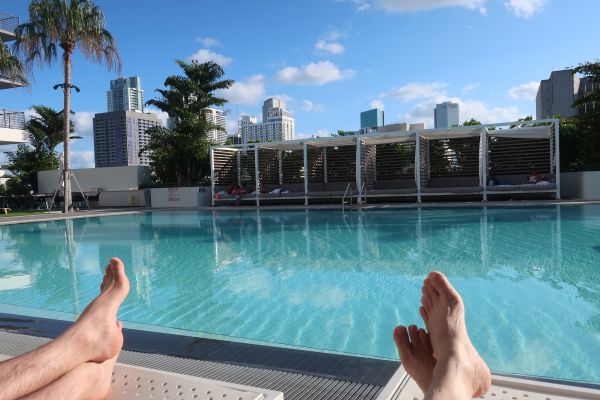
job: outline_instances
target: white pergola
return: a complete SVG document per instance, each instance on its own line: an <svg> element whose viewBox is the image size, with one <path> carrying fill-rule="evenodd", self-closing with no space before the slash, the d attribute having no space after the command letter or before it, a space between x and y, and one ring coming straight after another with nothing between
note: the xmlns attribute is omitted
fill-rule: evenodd
<svg viewBox="0 0 600 400"><path fill-rule="evenodd" d="M261 201L260 150L276 151L280 154L287 151L302 151L303 192L292 198L296 199L303 198L305 206L309 204L309 199L315 197L323 198L328 196L314 196L309 190L309 149L337 148L344 146L355 146L354 174L355 196L362 197L363 180L361 151L367 146L394 143L411 143L415 145L414 163L415 195L416 201L420 203L423 196L434 194L422 192L421 175L427 166L421 158L421 146L431 140L448 140L464 138L479 138L479 193L485 202L488 197L488 191L489 151L488 143L490 138L515 139L550 139L549 165L555 177L555 184L549 192L554 193L556 199L560 199L560 170L559 121L555 119L509 122L503 123L457 127L445 129L433 129L372 133L360 135L311 138L277 142L263 142L247 144L213 146L210 151L212 202L214 207L217 183L216 154L237 154L237 180L239 184L239 154L254 155L254 182L256 190L253 195L258 207ZM509 188L505 192L494 191L495 194L504 193L526 193L528 190L513 190ZM458 194L451 191L437 193L439 195L449 195ZM279 180L282 184L281 160L279 166ZM327 164L323 169L327 175ZM540 189L534 192L544 192ZM331 197L339 197L339 194Z"/></svg>

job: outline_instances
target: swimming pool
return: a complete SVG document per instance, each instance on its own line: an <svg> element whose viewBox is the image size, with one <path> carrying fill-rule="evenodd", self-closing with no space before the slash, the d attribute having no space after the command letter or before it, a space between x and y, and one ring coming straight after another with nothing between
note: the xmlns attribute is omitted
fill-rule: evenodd
<svg viewBox="0 0 600 400"><path fill-rule="evenodd" d="M124 260L133 288L118 317L125 321L252 340L386 358L397 358L391 337L394 324L420 322L418 310L422 280L431 269L443 270L463 295L467 309L467 321L473 341L494 371L587 381L600 382L600 206L554 206L537 208L367 210L359 212L323 211L261 211L161 212L0 226L0 303L3 311L15 306L22 313L58 312L68 316L79 312L96 295L104 264L113 254Z"/></svg>

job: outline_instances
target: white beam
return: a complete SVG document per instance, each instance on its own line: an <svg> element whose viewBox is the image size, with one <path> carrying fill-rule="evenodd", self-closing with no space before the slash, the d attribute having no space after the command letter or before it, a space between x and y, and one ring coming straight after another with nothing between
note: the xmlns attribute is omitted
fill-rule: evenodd
<svg viewBox="0 0 600 400"><path fill-rule="evenodd" d="M215 181L214 160L214 150L212 147L210 150L210 158L211 178L211 201L213 208L215 205Z"/></svg>
<svg viewBox="0 0 600 400"><path fill-rule="evenodd" d="M421 204L421 175L420 144L420 135L417 135L416 139L415 150L415 176L417 191L417 202Z"/></svg>
<svg viewBox="0 0 600 400"><path fill-rule="evenodd" d="M255 184L256 206L260 206L260 176L259 155L259 151L258 147L254 147L255 153Z"/></svg>
<svg viewBox="0 0 600 400"><path fill-rule="evenodd" d="M554 120L555 128L555 170L556 192L556 199L560 201L561 195L561 186L560 163L560 129L558 120Z"/></svg>
<svg viewBox="0 0 600 400"><path fill-rule="evenodd" d="M305 141L303 144L303 155L304 177L304 187L305 201L305 205L308 205L308 161L307 148L307 144Z"/></svg>

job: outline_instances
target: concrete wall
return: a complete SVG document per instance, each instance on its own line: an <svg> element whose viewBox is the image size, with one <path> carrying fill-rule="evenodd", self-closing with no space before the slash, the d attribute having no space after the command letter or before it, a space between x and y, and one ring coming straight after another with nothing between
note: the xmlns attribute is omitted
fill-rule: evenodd
<svg viewBox="0 0 600 400"><path fill-rule="evenodd" d="M151 204L153 208L183 208L203 206L209 206L211 201L209 188L199 187L182 187L180 188L159 188L151 189Z"/></svg>
<svg viewBox="0 0 600 400"><path fill-rule="evenodd" d="M600 200L600 171L584 171L582 172L573 172L561 173L561 196L568 198L575 198L587 200Z"/></svg>
<svg viewBox="0 0 600 400"><path fill-rule="evenodd" d="M118 191L104 191L99 193L98 207L146 207L150 206L150 189L144 190Z"/></svg>
<svg viewBox="0 0 600 400"><path fill-rule="evenodd" d="M77 169L73 170L75 177L84 192L113 191L121 191L136 190L142 185L150 183L150 171L148 166L124 166L122 167L92 168L84 169ZM39 193L53 193L57 188L59 181L59 170L53 170L51 171L42 171L38 172L38 189ZM80 190L72 177L72 190L75 192Z"/></svg>

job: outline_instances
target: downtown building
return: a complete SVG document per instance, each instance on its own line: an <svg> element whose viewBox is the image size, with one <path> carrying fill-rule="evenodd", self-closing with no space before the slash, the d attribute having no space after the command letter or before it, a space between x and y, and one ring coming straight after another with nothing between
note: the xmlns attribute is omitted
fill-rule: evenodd
<svg viewBox="0 0 600 400"><path fill-rule="evenodd" d="M142 112L144 108L144 100L143 95L144 91L141 87L141 78L136 76L134 77L125 77L110 81L110 89L107 93L107 108L108 112L124 110Z"/></svg>
<svg viewBox="0 0 600 400"><path fill-rule="evenodd" d="M436 104L434 111L434 128L449 128L460 125L459 114L459 104L450 102L444 102L440 104Z"/></svg>
<svg viewBox="0 0 600 400"><path fill-rule="evenodd" d="M549 78L541 81L536 97L536 119L552 118L556 116L571 117L588 112L600 106L593 102L588 103L584 105L579 109L573 107L573 103L582 95L590 92L596 88L600 87L600 82L594 82L587 77L581 78L574 74L572 70L568 70L552 71Z"/></svg>
<svg viewBox="0 0 600 400"><path fill-rule="evenodd" d="M93 121L94 146L95 164L96 168L105 167L128 166L148 166L150 161L148 152L139 152L148 144L149 136L146 132L150 127L162 126L162 122L156 114L142 112L143 108L143 91L141 87L141 78L137 77L115 79L110 82L110 89L107 94L107 106L108 112L95 114Z"/></svg>
<svg viewBox="0 0 600 400"><path fill-rule="evenodd" d="M208 139L212 141L215 144L223 145L227 140L227 120L224 111L216 109L210 108L204 109L204 114L208 122L216 125L222 129L213 129L208 132Z"/></svg>
<svg viewBox="0 0 600 400"><path fill-rule="evenodd" d="M282 100L275 98L268 98L264 103L262 109L262 122L258 122L256 116L244 115L239 122L240 135L242 143L262 142L271 141L275 142L279 141L292 140L295 138L295 121L290 112L286 110L285 104Z"/></svg>

